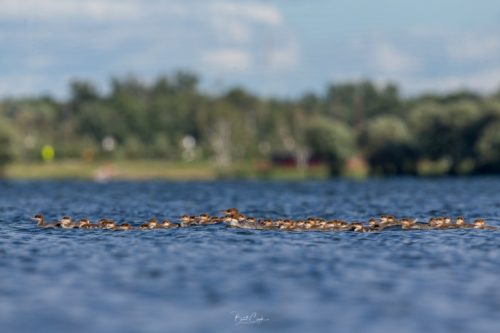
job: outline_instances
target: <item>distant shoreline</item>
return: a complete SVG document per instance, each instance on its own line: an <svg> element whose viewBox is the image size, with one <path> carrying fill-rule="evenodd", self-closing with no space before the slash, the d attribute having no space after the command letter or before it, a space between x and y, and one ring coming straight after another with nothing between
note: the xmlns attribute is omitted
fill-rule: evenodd
<svg viewBox="0 0 500 333"><path fill-rule="evenodd" d="M80 160L62 160L48 163L38 162L20 162L12 163L6 166L4 175L6 179L19 180L58 180L73 179L102 181L113 180L168 180L191 181L206 181L226 179L287 180L324 180L331 179L326 165L315 166L302 171L294 167L288 167L272 166L263 170L256 163L248 162L235 164L233 168L226 170L220 170L214 164L207 161L191 162L178 162L155 160L130 160L85 162ZM350 170L337 178L363 180L361 179L394 177L396 175L370 175L358 170ZM444 177L460 177L460 175L437 174L398 175L402 177L413 177L425 179ZM461 177L488 176L496 176L493 174L468 174Z"/></svg>
<svg viewBox="0 0 500 333"><path fill-rule="evenodd" d="M240 178L245 179L287 179L291 180L328 179L328 170L326 166L314 167L302 173L295 168L285 167L273 167L265 171L259 170L251 163L239 164L228 170L221 170L208 162L175 162L156 160L135 160L86 162L79 160L64 160L47 163L37 162L18 162L7 165L5 169L5 178L10 179L28 180L45 179L67 179L100 180L150 180L154 179L175 180L210 180Z"/></svg>

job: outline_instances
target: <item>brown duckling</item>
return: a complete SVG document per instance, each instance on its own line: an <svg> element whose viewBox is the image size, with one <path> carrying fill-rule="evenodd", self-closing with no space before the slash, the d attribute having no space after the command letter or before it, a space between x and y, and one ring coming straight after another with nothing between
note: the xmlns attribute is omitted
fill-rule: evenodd
<svg viewBox="0 0 500 333"><path fill-rule="evenodd" d="M408 218L404 218L400 220L401 227L404 231L405 230L417 229L416 222L415 220L412 220Z"/></svg>
<svg viewBox="0 0 500 333"><path fill-rule="evenodd" d="M37 221L37 226L41 228L53 228L60 227L60 222L48 223L45 222L45 219L43 215L41 214L37 214L31 218L36 221Z"/></svg>
<svg viewBox="0 0 500 333"><path fill-rule="evenodd" d="M337 223L339 232L340 231L349 231L351 230L351 226L348 222L343 220L339 220Z"/></svg>
<svg viewBox="0 0 500 333"><path fill-rule="evenodd" d="M240 224L239 220L237 218L230 216L226 216L223 218L223 222L227 224L232 227L238 227Z"/></svg>
<svg viewBox="0 0 500 333"><path fill-rule="evenodd" d="M163 228L168 229L172 228L176 228L179 227L179 224L175 223L171 223L168 219L165 219L161 222L160 227Z"/></svg>
<svg viewBox="0 0 500 333"><path fill-rule="evenodd" d="M453 224L451 217L444 217L443 220L443 228L450 229L457 227Z"/></svg>
<svg viewBox="0 0 500 333"><path fill-rule="evenodd" d="M258 225L259 229L272 229L274 228L274 224L272 220L270 219L266 219L258 222Z"/></svg>
<svg viewBox="0 0 500 333"><path fill-rule="evenodd" d="M378 220L374 218L370 218L368 222L369 229L373 231L379 231L383 229L381 226L381 225Z"/></svg>
<svg viewBox="0 0 500 333"><path fill-rule="evenodd" d="M127 223L123 223L119 225L116 225L115 229L114 227L114 230L125 231L132 230L133 228L131 224Z"/></svg>
<svg viewBox="0 0 500 333"><path fill-rule="evenodd" d="M102 229L110 230L114 230L116 228L116 224L115 221L106 219L102 219L99 224Z"/></svg>
<svg viewBox="0 0 500 333"><path fill-rule="evenodd" d="M183 227L187 227L197 225L197 218L194 216L190 216L185 214L181 216L180 221L181 221L180 226Z"/></svg>
<svg viewBox="0 0 500 333"><path fill-rule="evenodd" d="M399 222L394 215L381 215L380 220L380 226L383 228L392 226L400 224L399 223Z"/></svg>
<svg viewBox="0 0 500 333"><path fill-rule="evenodd" d="M434 229L442 229L444 226L444 218L440 217L431 217L429 221L429 226Z"/></svg>
<svg viewBox="0 0 500 333"><path fill-rule="evenodd" d="M139 229L145 230L146 229L153 229L158 227L158 222L156 218L152 218L145 223L144 223L139 226Z"/></svg>
<svg viewBox="0 0 500 333"><path fill-rule="evenodd" d="M358 222L352 222L350 225L351 229L349 230L356 232L367 232L370 230L364 226L363 225L362 223Z"/></svg>
<svg viewBox="0 0 500 333"><path fill-rule="evenodd" d="M77 227L77 226L73 224L72 219L70 216L64 216L60 221L60 227L64 229L72 229Z"/></svg>
<svg viewBox="0 0 500 333"><path fill-rule="evenodd" d="M202 213L204 214L200 214L197 218L197 224L204 225L209 224L213 224L211 219L209 215L206 213Z"/></svg>
<svg viewBox="0 0 500 333"><path fill-rule="evenodd" d="M88 227L90 224L90 220L87 218L81 218L76 224L76 228L84 229L88 229Z"/></svg>
<svg viewBox="0 0 500 333"><path fill-rule="evenodd" d="M473 224L475 229L492 230L496 230L497 228L493 226L487 226L484 219L482 218L478 218L476 219L475 219Z"/></svg>
<svg viewBox="0 0 500 333"><path fill-rule="evenodd" d="M465 222L465 218L462 216L458 216L455 221L455 227L458 228L474 228L474 224L468 224Z"/></svg>

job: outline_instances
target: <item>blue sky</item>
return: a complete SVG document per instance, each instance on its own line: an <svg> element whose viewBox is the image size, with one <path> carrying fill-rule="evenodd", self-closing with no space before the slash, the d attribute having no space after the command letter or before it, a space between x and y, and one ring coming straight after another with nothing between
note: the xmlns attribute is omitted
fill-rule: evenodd
<svg viewBox="0 0 500 333"><path fill-rule="evenodd" d="M259 1L255 0L173 0L169 1L145 0L0 0L0 95L52 94L58 96L66 96L68 82L76 78L94 80L104 91L111 76L135 75L148 82L162 73L171 73L177 69L188 69L201 75L203 89L217 93L237 84L261 95L296 96L307 91L322 92L327 83L370 79L381 84L389 81L398 83L405 94L468 88L490 93L500 87L500 1L488 0L465 1L447 0L420 2L404 0L316 0L312 1L294 0Z"/></svg>

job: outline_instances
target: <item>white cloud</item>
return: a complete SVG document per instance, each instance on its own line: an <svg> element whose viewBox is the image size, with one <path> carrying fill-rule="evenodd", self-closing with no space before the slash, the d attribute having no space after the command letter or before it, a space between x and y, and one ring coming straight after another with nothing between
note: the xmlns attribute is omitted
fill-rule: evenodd
<svg viewBox="0 0 500 333"><path fill-rule="evenodd" d="M221 18L228 17L237 18L276 26L282 24L282 18L280 13L275 6L268 4L258 3L246 1L244 2L215 1L210 4L209 7L212 13Z"/></svg>
<svg viewBox="0 0 500 333"><path fill-rule="evenodd" d="M246 51L239 49L219 49L215 50L206 51L202 56L202 62L206 65L210 67L209 70L212 69L226 71L233 71L231 70L244 71L249 69L252 65L253 60L251 54Z"/></svg>
<svg viewBox="0 0 500 333"><path fill-rule="evenodd" d="M380 71L384 73L398 73L409 72L417 68L418 66L416 59L404 53L404 52L389 44L380 44L375 47L373 54L373 63L376 71Z"/></svg>
<svg viewBox="0 0 500 333"><path fill-rule="evenodd" d="M37 20L85 18L95 20L121 19L136 18L142 15L143 9L138 2L130 1L112 1L90 0L85 1L73 0L53 0L49 1L27 0L20 1L16 0L2 0L0 3L0 18L7 19L30 19Z"/></svg>
<svg viewBox="0 0 500 333"><path fill-rule="evenodd" d="M500 36L472 36L470 35L448 43L448 51L449 57L453 60L462 62L467 61L480 61L498 58L500 55Z"/></svg>

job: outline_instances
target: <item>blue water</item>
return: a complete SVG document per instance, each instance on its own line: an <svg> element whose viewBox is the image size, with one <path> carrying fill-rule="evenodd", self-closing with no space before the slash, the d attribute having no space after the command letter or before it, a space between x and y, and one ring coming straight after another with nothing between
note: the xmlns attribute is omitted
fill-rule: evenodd
<svg viewBox="0 0 500 333"><path fill-rule="evenodd" d="M87 216L94 220L103 217L138 224L153 216L175 219L185 213L216 213L221 209L235 206L248 215L259 217L284 217L297 218L316 216L361 220L384 213L425 219L432 215L463 215L468 219L483 215L491 225L500 226L500 178L426 180L404 179L291 183L281 182L215 182L211 183L115 182L102 184L89 182L0 182L0 332L239 332L275 332L281 330L292 332L500 332L500 231L469 230L409 231L385 231L380 233L259 231L231 229L219 225L168 230L118 232L98 230L61 230L37 229L29 218L40 211L52 220L68 214L76 218ZM255 317L247 324L240 318L254 313Z"/></svg>

